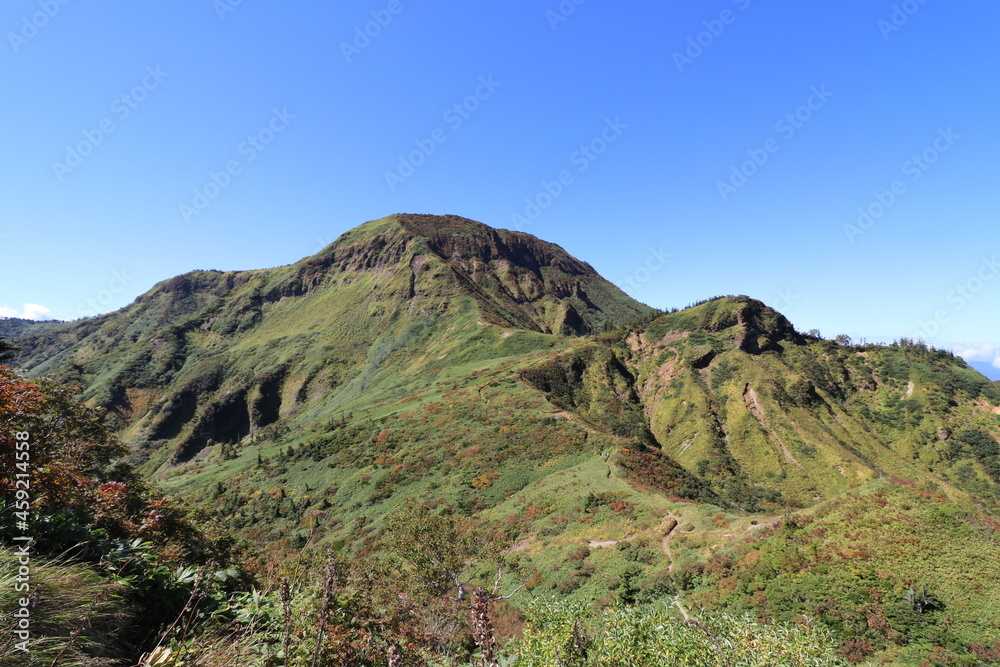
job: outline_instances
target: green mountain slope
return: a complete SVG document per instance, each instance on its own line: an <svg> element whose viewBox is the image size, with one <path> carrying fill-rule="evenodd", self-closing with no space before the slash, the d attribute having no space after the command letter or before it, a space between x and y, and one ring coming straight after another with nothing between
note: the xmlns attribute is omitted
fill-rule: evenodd
<svg viewBox="0 0 1000 667"><path fill-rule="evenodd" d="M421 377L450 368L547 348L561 336L590 333L651 312L559 248L522 233L499 231L463 218L399 215L367 223L349 232L315 256L279 269L236 272L195 272L164 281L121 311L22 339L19 363L35 374L49 374L83 383L87 399L114 412L127 443L151 456L156 464L189 460L212 442L232 444L281 419L330 414L415 391L427 382Z"/></svg>
<svg viewBox="0 0 1000 667"><path fill-rule="evenodd" d="M12 317L0 317L0 338L4 338L12 340L32 335L59 328L66 323L56 320L48 321L42 321L30 320Z"/></svg>
<svg viewBox="0 0 1000 667"><path fill-rule="evenodd" d="M611 346L631 375L656 445L686 468L719 484L719 493L736 505L751 510L772 506L805 507L861 485L876 477L894 476L938 487L954 501L973 495L996 506L998 471L986 444L997 433L1000 393L992 383L951 355L907 340L892 346L851 347L799 335L785 318L756 300L738 297L713 300L682 312L665 315L612 341Z"/></svg>
<svg viewBox="0 0 1000 667"><path fill-rule="evenodd" d="M966 655L977 641L999 641L995 627L974 619L1000 617L1000 584L990 571L978 581L984 593L962 597L957 574L961 558L926 535L910 535L923 561L902 563L896 542L875 545L879 531L931 524L935 530L953 530L989 557L996 557L995 527L1000 491L1000 389L953 355L908 340L889 346L850 346L800 334L783 315L748 297L719 297L680 311L661 313L637 303L556 245L452 216L395 215L354 228L318 254L287 267L245 272L194 272L163 282L122 311L19 338L21 364L34 374L81 382L86 400L108 409L135 462L161 485L273 554L325 546L362 556L386 538L386 518L415 504L469 518L485 534L505 540L529 581L525 596L560 594L601 605L687 598L689 606L746 608L768 619L812 615L810 601L813 569L841 585L858 565L850 556L819 560L815 552L857 543L872 555L880 598L859 602L857 582L846 584L825 619L848 639L867 642L846 651L885 650L889 656L910 641ZM940 615L922 625L896 612L908 586L923 582L949 607L965 605L952 636L933 633L946 622ZM871 637L844 620L870 601L892 618ZM789 543L777 527L824 520L836 517L826 535ZM772 556L768 570L752 567L750 551L802 554L802 558ZM887 488L894 513L878 511ZM868 533L851 530L860 516ZM920 651L899 658L918 664Z"/></svg>
<svg viewBox="0 0 1000 667"><path fill-rule="evenodd" d="M716 554L700 561L692 559L681 567L691 603L709 609L746 609L778 622L815 618L849 639L842 644L846 654L860 661L883 649L882 660L913 664L997 664L985 658L1000 656L1000 613L1000 526L995 517L951 503L942 496L899 480L883 482L797 515L793 521L759 526ZM690 544L682 537L676 548L683 549Z"/></svg>

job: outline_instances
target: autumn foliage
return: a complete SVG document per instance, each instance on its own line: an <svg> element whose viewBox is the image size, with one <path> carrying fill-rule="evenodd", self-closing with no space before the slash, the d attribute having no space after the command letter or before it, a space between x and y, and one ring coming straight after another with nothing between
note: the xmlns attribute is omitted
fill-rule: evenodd
<svg viewBox="0 0 1000 667"><path fill-rule="evenodd" d="M8 523L17 498L17 473L28 474L31 509L34 518L49 516L59 512L69 513L82 521L107 530L110 536L123 538L140 537L155 538L170 520L171 512L167 501L151 499L149 489L132 470L120 461L127 450L103 424L101 411L84 406L75 398L71 389L58 386L46 380L32 381L21 377L11 367L0 365L0 502L3 508L0 524ZM26 438L28 443L27 458L16 446Z"/></svg>

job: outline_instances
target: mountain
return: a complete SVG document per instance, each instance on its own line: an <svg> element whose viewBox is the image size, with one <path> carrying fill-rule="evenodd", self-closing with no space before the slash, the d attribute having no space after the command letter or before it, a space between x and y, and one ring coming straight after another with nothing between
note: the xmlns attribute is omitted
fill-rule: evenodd
<svg viewBox="0 0 1000 667"><path fill-rule="evenodd" d="M65 323L57 320L49 320L41 321L31 320L13 317L0 317L0 337L10 339L14 339L58 328Z"/></svg>
<svg viewBox="0 0 1000 667"><path fill-rule="evenodd" d="M889 346L852 347L800 334L778 312L746 296L715 299L680 312L663 315L642 326L599 338L590 347L612 353L621 372L620 383L635 398L635 434L644 427L646 441L701 477L714 482L718 493L736 506L755 511L770 506L806 507L881 477L906 478L940 488L953 500L975 496L994 504L999 498L993 485L1000 480L991 460L960 455L974 432L996 429L1000 398L995 386L955 356L908 340ZM584 353L577 353L527 377L570 376L568 368L576 364L575 381L549 386L543 379L538 383L558 405L575 406L574 385L583 387L592 371ZM582 413L597 418L590 406L578 406Z"/></svg>
<svg viewBox="0 0 1000 667"><path fill-rule="evenodd" d="M558 247L522 233L499 230L455 216L395 215L354 228L316 255L289 266L269 270L229 272L197 271L162 282L121 311L19 338L21 364L35 374L49 374L85 385L84 398L111 411L129 444L151 454L158 463L188 461L211 443L233 444L280 419L310 411L323 414L402 395L421 387L420 375L550 347L561 337L592 333L652 312Z"/></svg>
<svg viewBox="0 0 1000 667"><path fill-rule="evenodd" d="M372 556L392 515L416 506L468 518L485 534L502 537L530 583L526 596L558 594L600 605L683 597L701 609L744 609L767 619L821 618L844 638L846 655L883 654L913 665L938 648L966 656L1000 637L1000 573L988 557L1000 549L1000 388L950 353L908 339L889 345L844 345L801 333L779 312L747 296L716 297L679 311L656 311L633 300L562 249L526 234L495 229L463 218L400 214L363 224L317 254L287 267L239 272L198 271L164 281L119 312L19 337L19 364L32 373L80 383L86 400L107 410L136 465L164 488L273 554L324 544L357 557ZM938 606L916 618L906 591L920 585ZM975 553L987 555L975 576L965 574Z"/></svg>
<svg viewBox="0 0 1000 667"><path fill-rule="evenodd" d="M808 507L881 478L899 478L934 487L952 500L997 503L995 460L974 443L995 430L1000 391L957 357L908 340L889 346L847 346L800 334L783 315L749 297L719 297L678 312L658 313L632 299L559 247L523 233L497 230L465 218L399 214L367 223L348 232L316 255L277 269L231 272L197 271L164 281L118 312L20 337L20 364L31 372L82 383L84 399L107 410L145 473L194 483L197 478L177 466L223 453L227 458L254 451L250 443L287 442L312 450L344 428L358 439L356 414L423 451L457 442L476 449L473 434L495 442L495 430L523 442L529 424L539 448L515 444L523 463L542 458L552 442L567 441L567 452L622 450L616 459L623 474L672 495L751 512ZM414 428L419 409L445 413L435 434ZM347 446L358 464L368 459L364 437ZM508 424L493 413L489 393L513 416ZM494 442L490 448L494 468L508 461Z"/></svg>

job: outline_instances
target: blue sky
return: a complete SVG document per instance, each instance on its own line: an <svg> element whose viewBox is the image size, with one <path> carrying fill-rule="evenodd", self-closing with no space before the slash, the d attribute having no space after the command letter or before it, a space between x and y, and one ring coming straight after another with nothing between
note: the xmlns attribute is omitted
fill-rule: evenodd
<svg viewBox="0 0 1000 667"><path fill-rule="evenodd" d="M720 294L746 293L779 308L800 328L875 340L917 336L944 348L961 345L969 359L1000 360L1000 238L996 156L1000 151L1000 48L995 37L1000 8L994 0L765 3L759 0L665 1L547 0L496 3L414 0L272 3L255 0L189 0L171 3L62 0L9 1L0 10L0 86L5 96L0 137L0 315L69 318L121 308L159 281L192 269L251 269L286 264L311 254L352 226L394 212L455 213L505 228L518 228L563 246L640 300L665 309Z"/></svg>

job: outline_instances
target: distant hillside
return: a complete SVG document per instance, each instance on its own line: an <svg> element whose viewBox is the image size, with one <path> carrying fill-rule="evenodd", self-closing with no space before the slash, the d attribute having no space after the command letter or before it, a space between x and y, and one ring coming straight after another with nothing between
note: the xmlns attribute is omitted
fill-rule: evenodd
<svg viewBox="0 0 1000 667"><path fill-rule="evenodd" d="M522 375L559 405L593 421L610 422L616 431L634 436L714 485L716 492L736 506L752 511L783 506L805 507L883 476L896 476L935 486L955 500L973 495L995 505L1000 499L996 484L1000 479L992 454L971 444L979 432L997 433L1000 393L994 385L949 353L910 342L889 346L849 347L799 334L781 314L748 297L727 297L661 316L638 328L604 336L570 354L556 356ZM631 452L621 459L640 479L653 473L647 457ZM595 400L591 383L611 374L604 383L616 387L616 395Z"/></svg>
<svg viewBox="0 0 1000 667"><path fill-rule="evenodd" d="M110 410L123 437L147 472L169 473L176 465L225 449L227 456L284 432L296 440L322 438L322 423L348 427L352 413L379 419L384 431L405 433L418 450L433 448L447 428L428 434L412 428L413 408L426 404L420 394L451 396L446 420L467 434L505 428L493 414L479 414L488 389L501 388L519 424L546 423L554 413L569 421L545 438L569 427L591 443L573 451L595 451L596 435L624 447L616 461L629 478L675 496L705 500L748 511L808 506L887 475L933 486L954 500L998 501L993 454L977 446L979 434L995 434L1000 391L958 358L919 344L854 347L802 335L778 312L748 297L716 298L679 312L659 314L636 302L556 245L454 216L395 215L354 228L313 257L279 269L236 272L194 272L162 282L122 311L21 337L19 362L32 372L83 383L87 401ZM367 445L344 443L356 459Z"/></svg>
<svg viewBox="0 0 1000 667"><path fill-rule="evenodd" d="M0 317L0 338L7 338L12 340L26 336L34 335L60 328L65 322L56 320L40 321L9 317Z"/></svg>

